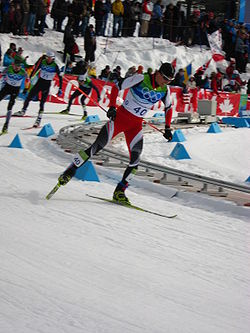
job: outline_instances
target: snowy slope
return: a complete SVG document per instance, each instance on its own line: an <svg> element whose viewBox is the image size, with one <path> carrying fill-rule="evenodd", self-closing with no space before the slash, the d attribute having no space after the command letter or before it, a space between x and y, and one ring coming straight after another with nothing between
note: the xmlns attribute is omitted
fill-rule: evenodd
<svg viewBox="0 0 250 333"><path fill-rule="evenodd" d="M9 134L0 138L0 197L0 331L6 333L83 333L128 333L173 333L246 333L250 326L250 296L249 292L250 270L248 263L250 259L249 244L250 236L249 209L228 203L218 203L203 196L182 193L177 197L170 199L168 187L161 195L152 184L150 188L140 187L138 183L132 184L128 191L128 195L132 202L164 214L178 213L177 218L170 220L91 199L86 194L110 197L122 171L112 174L103 167L96 168L101 182L96 183L73 180L65 187L60 189L50 201L43 199L56 182L58 176L71 160L71 156L63 151L49 138L37 137L38 130L23 131L21 128L34 124L32 118L12 119L10 124ZM206 135L205 130L193 129L184 132L188 139L186 144L192 155L191 164L169 160L169 152L172 147L158 133L146 136L143 157L156 162L220 177L242 183L249 174L249 157L246 153L249 140L249 130L227 129L217 136ZM55 115L44 115L43 124L51 123L57 134L60 128L77 121L75 117ZM24 149L13 149L7 147L18 132ZM47 103L44 111L59 111L63 106ZM37 103L31 103L28 114L36 116L38 108ZM105 116L100 110L89 108L90 114L98 114L103 120ZM5 115L7 102L1 101L0 115ZM44 49L42 44L46 39L41 39L40 48L34 58L38 57ZM39 46L22 40L26 44L26 49ZM23 102L17 101L13 111L19 110ZM2 34L6 45L11 40ZM75 106L73 110L81 114L79 107ZM0 128L4 121L1 117Z"/></svg>

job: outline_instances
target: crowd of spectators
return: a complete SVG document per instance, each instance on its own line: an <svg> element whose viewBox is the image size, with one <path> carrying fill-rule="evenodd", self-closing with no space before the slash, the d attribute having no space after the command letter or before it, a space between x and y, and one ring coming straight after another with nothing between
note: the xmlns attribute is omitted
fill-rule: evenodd
<svg viewBox="0 0 250 333"><path fill-rule="evenodd" d="M138 29L138 35L144 37L159 37L190 46L196 44L209 46L207 35L212 33L217 30L221 29L224 42L224 47L228 60L233 57L238 58L242 68L242 54L247 57L249 45L249 34L246 28L232 19L224 19L211 12L200 11L198 8L194 8L188 19L180 1L175 6L171 3L164 7L161 0L156 0L154 3L150 0L143 0L143 2L139 2L135 0L96 0L93 7L93 0L55 0L51 5L50 0L0 0L0 32L19 34L39 35L43 34L46 26L46 17L49 13L53 19L53 28L58 31L62 31L68 20L72 22L73 35L78 36L84 36L91 16L95 18L95 31L97 36L105 36L109 30L113 37L117 37L121 36L126 37L134 36ZM112 23L112 29L108 29L107 25L109 16ZM136 30L137 24L139 28Z"/></svg>

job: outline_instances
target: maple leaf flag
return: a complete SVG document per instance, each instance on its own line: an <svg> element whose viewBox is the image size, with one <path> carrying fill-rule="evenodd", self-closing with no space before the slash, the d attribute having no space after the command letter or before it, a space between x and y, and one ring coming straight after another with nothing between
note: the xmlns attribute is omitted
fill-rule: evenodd
<svg viewBox="0 0 250 333"><path fill-rule="evenodd" d="M221 30L218 30L211 34L207 34L208 39L209 43L212 53L213 60L216 62L221 61L225 59L224 54L224 53L222 50L222 35L220 31Z"/></svg>

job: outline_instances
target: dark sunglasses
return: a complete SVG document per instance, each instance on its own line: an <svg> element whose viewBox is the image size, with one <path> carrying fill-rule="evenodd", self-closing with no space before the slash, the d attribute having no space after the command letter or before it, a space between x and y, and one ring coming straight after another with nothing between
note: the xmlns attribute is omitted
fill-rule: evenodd
<svg viewBox="0 0 250 333"><path fill-rule="evenodd" d="M161 75L165 80L169 81L173 81L174 79L175 78L170 78L162 73L161 71L160 73Z"/></svg>

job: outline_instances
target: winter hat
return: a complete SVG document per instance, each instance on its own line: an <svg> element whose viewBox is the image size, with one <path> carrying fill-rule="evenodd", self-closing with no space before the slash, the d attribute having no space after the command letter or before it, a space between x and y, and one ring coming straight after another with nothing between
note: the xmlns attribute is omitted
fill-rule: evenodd
<svg viewBox="0 0 250 333"><path fill-rule="evenodd" d="M47 50L46 57L51 58L54 60L55 59L55 55L54 52L50 51L48 51Z"/></svg>

